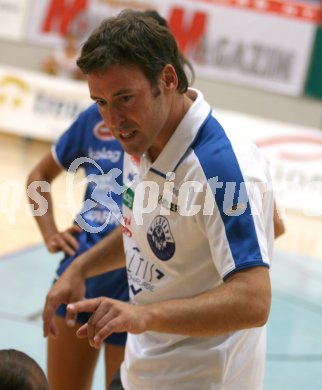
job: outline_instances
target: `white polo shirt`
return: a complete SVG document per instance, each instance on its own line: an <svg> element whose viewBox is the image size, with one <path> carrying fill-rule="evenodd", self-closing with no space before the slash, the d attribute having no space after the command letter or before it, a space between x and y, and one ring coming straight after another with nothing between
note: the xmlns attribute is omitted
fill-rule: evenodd
<svg viewBox="0 0 322 390"><path fill-rule="evenodd" d="M139 305L177 298L187 298L204 292L223 283L226 277L237 271L254 266L268 266L272 253L274 237L273 226L273 195L270 187L271 181L265 162L253 144L226 132L214 117L211 108L199 91L190 90L190 94L195 95L195 100L161 153L153 164L144 156L139 159L126 155L124 163L124 181L129 183L123 197L124 228L124 241L131 302ZM197 390L201 389L250 390L261 389L264 372L266 345L265 327L235 332L218 337L194 337L154 332L148 332L138 335L129 334L126 347L126 355L121 371L123 387L127 390Z"/></svg>

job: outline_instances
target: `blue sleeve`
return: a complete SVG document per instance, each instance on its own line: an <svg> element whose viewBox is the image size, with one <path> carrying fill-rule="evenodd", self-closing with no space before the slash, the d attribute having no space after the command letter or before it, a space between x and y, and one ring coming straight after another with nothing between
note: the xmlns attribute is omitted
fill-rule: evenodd
<svg viewBox="0 0 322 390"><path fill-rule="evenodd" d="M269 252L266 237L266 216L258 211L267 208L272 211L271 202L271 196L260 197L253 195L250 184L265 183L268 179L248 143L236 142L232 145L231 141L218 123L211 119L203 128L203 136L193 148L213 195L218 214L214 213L204 217L210 239L214 258L221 275L225 278L231 273L241 269L259 265L269 266ZM216 253L214 248L220 247L220 251ZM226 257L223 248L226 243L225 249ZM220 237L220 246L217 245Z"/></svg>
<svg viewBox="0 0 322 390"><path fill-rule="evenodd" d="M90 123L90 114L92 110L92 106L81 113L80 114L67 130L63 133L54 146L52 150L53 156L58 164L62 166L67 171L71 164L76 158L85 156L86 152L86 131Z"/></svg>

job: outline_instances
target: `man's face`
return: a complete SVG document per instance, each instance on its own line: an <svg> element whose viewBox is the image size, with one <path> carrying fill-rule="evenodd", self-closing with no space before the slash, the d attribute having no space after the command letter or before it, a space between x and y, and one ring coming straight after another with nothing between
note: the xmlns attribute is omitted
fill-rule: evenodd
<svg viewBox="0 0 322 390"><path fill-rule="evenodd" d="M119 141L126 152L132 155L139 155L148 151L152 160L156 158L170 137L175 128L173 124L173 103L176 93L177 80L175 72L171 66L166 66L161 76L157 87L152 87L142 71L137 67L131 67L115 64L106 70L98 74L89 74L87 78L91 97L98 104L100 113L103 119L115 137Z"/></svg>

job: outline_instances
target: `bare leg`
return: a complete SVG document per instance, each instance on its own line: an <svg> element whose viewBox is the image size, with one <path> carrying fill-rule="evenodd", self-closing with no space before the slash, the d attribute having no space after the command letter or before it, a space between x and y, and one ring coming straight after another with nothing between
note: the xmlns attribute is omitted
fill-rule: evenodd
<svg viewBox="0 0 322 390"><path fill-rule="evenodd" d="M108 390L113 376L119 368L124 359L124 347L111 344L107 344L105 347L105 368L106 386L106 390Z"/></svg>
<svg viewBox="0 0 322 390"><path fill-rule="evenodd" d="M55 319L58 331L58 335L56 339L48 337L48 378L51 390L90 390L93 378L95 368L100 351L90 346L87 339L79 339L76 335L76 327L70 328L66 325L65 320L61 317L56 316Z"/></svg>

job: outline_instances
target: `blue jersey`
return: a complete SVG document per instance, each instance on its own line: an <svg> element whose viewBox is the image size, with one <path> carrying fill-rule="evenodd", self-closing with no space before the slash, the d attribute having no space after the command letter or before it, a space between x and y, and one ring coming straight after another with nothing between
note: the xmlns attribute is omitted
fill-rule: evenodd
<svg viewBox="0 0 322 390"><path fill-rule="evenodd" d="M79 243L80 243L79 253L81 253L107 234L117 226L118 222L115 216L110 210L113 206L116 211L121 208L121 193L122 177L121 173L123 158L123 151L118 141L114 138L109 130L104 123L100 115L96 104L94 104L82 112L76 120L71 126L60 138L52 150L56 162L66 170L74 171L80 168L84 169L87 183L84 198L83 208L75 218L77 223L83 228Z"/></svg>
<svg viewBox="0 0 322 390"><path fill-rule="evenodd" d="M99 113L97 105L93 104L87 109L83 111L52 148L52 153L56 163L66 170L73 172L79 169L85 169L86 185L83 206L79 213L75 217L75 221L81 226L82 230L77 236L79 247L76 253L72 256L67 256L62 260L56 274L60 276L76 257L90 248L97 242L112 231L118 224L117 212L121 209L123 150L104 123ZM104 296L125 301L128 301L128 287L126 270L123 268L87 279L85 298ZM104 342L119 345L124 345L126 340L126 333L117 333L108 337ZM88 322L89 313L79 313L78 322L83 323ZM61 305L57 311L57 315L66 316L66 305ZM66 195L70 195L69 190L67 187Z"/></svg>

